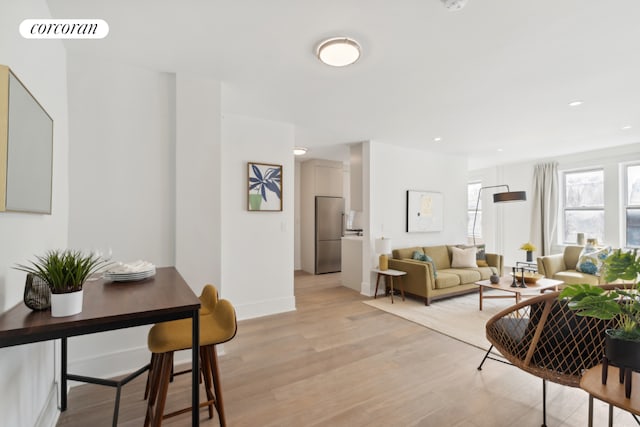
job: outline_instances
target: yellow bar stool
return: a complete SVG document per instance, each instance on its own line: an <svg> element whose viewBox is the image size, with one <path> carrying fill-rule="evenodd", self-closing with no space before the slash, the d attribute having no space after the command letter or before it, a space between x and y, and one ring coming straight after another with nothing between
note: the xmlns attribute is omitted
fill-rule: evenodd
<svg viewBox="0 0 640 427"><path fill-rule="evenodd" d="M213 411L214 405L218 413L221 426L226 426L216 349L216 345L229 341L236 335L237 327L235 310L229 301L222 299L218 299L217 289L212 285L206 285L200 297L201 302L200 317L200 346L201 376L204 380L207 401L200 403L200 407L208 407L209 413L209 418L213 418ZM174 352L191 348L192 329L191 318L155 324L148 333L148 348L152 352L151 365L145 395L148 400L145 422L144 426L160 426L163 419L191 411L190 407L163 415L169 383L173 377L173 360ZM192 372L188 370L176 374ZM211 391L212 385L215 393Z"/></svg>

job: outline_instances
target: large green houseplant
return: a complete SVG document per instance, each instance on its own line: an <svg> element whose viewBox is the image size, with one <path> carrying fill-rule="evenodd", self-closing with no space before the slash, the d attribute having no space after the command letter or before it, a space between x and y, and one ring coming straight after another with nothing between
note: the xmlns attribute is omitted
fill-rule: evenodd
<svg viewBox="0 0 640 427"><path fill-rule="evenodd" d="M82 293L83 285L88 277L107 263L97 254L85 254L79 250L66 250L50 250L44 255L36 256L36 259L26 264L17 264L15 268L33 275L46 282L52 294L51 298L52 314L55 317L70 315L81 311L82 305ZM70 300L75 303L74 307L68 308L61 305Z"/></svg>
<svg viewBox="0 0 640 427"><path fill-rule="evenodd" d="M610 283L619 280L624 281L615 290L606 290L596 285L578 284L567 286L559 295L560 299L568 299L569 308L575 311L577 315L592 317L605 320L614 320L616 328L606 330L605 345L605 354L610 362L614 365L640 371L640 286L637 279L640 272L640 260L637 249L630 251L624 251L617 249L610 254L603 262L603 274L606 282Z"/></svg>
<svg viewBox="0 0 640 427"><path fill-rule="evenodd" d="M559 295L560 299L569 298L569 308L575 311L577 315L593 317L606 320L616 320L617 326L613 334L623 339L640 341L640 287L637 283L637 278L640 271L640 260L637 249L626 252L616 248L603 262L603 277L608 284L620 279L625 282L625 286L609 291L596 285L582 284L569 285Z"/></svg>

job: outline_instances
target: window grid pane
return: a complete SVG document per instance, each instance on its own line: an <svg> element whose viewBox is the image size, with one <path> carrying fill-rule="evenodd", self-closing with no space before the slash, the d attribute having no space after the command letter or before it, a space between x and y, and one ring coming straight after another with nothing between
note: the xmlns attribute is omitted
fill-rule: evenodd
<svg viewBox="0 0 640 427"><path fill-rule="evenodd" d="M626 213L626 243L628 247L640 247L640 208L627 208Z"/></svg>
<svg viewBox="0 0 640 427"><path fill-rule="evenodd" d="M481 182L468 183L467 218L467 237L474 237L473 234L474 218L476 210L476 203L478 203L478 209L475 227L475 237L480 238L482 234L482 217L481 213L482 205L482 200L478 201L478 195L481 190Z"/></svg>
<svg viewBox="0 0 640 427"><path fill-rule="evenodd" d="M596 238L600 242L604 241L604 210L570 210L568 208L565 212L564 243L571 243L576 242L578 232L584 233L586 238Z"/></svg>
<svg viewBox="0 0 640 427"><path fill-rule="evenodd" d="M632 165L627 167L626 181L627 197L627 206L636 206L640 207L640 165Z"/></svg>
<svg viewBox="0 0 640 427"><path fill-rule="evenodd" d="M591 208L604 206L604 187L603 183L604 177L603 170L593 170L577 172L565 173L565 204L565 208Z"/></svg>

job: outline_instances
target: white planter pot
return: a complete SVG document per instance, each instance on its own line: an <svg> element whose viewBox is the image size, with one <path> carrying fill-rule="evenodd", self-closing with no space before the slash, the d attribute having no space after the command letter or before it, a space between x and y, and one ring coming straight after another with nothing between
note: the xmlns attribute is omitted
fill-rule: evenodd
<svg viewBox="0 0 640 427"><path fill-rule="evenodd" d="M62 317L69 316L80 313L82 311L83 295L83 290L81 290L76 292L60 294L51 294L51 313L52 317Z"/></svg>

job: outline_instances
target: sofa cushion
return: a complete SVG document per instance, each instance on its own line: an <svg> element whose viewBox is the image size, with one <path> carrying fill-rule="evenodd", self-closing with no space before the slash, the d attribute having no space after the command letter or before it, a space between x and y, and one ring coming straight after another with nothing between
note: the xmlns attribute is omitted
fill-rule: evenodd
<svg viewBox="0 0 640 427"><path fill-rule="evenodd" d="M439 246L434 246L426 247L422 248L424 253L432 258L435 263L436 268L439 270L450 268L450 262L448 248L444 245Z"/></svg>
<svg viewBox="0 0 640 427"><path fill-rule="evenodd" d="M438 276L435 280L435 289L443 289L457 286L461 285L460 278L457 274L447 272L440 270Z"/></svg>
<svg viewBox="0 0 640 427"><path fill-rule="evenodd" d="M476 260L476 247L471 247L463 249L456 247L451 247L452 256L451 265L452 268L472 268L477 267Z"/></svg>
<svg viewBox="0 0 640 427"><path fill-rule="evenodd" d="M424 253L422 248L420 247L411 247L409 248L393 249L392 252L393 258L398 259L412 259L413 255L413 253L417 251L421 253Z"/></svg>
<svg viewBox="0 0 640 427"><path fill-rule="evenodd" d="M581 253L584 247L581 246L569 245L564 248L563 257L564 262L564 266L563 270L575 270Z"/></svg>
<svg viewBox="0 0 640 427"><path fill-rule="evenodd" d="M461 245L463 244L454 246L463 249L474 247L476 248L476 262L478 267L487 267L488 263L486 259L486 244L468 245ZM451 253L451 247L449 247L450 255Z"/></svg>
<svg viewBox="0 0 640 427"><path fill-rule="evenodd" d="M430 256L426 255L422 252L418 251L414 251L413 256L412 254L412 259L423 262L427 262L431 264L434 275L434 277L437 277L437 269L433 260Z"/></svg>
<svg viewBox="0 0 640 427"><path fill-rule="evenodd" d="M553 275L553 279L561 280L567 284L581 284L585 283L588 284L597 285L601 282L598 276L588 274L576 271L577 270L565 270L557 273Z"/></svg>
<svg viewBox="0 0 640 427"><path fill-rule="evenodd" d="M456 274L460 279L460 284L471 284L477 281L481 280L481 273L479 272L477 267L473 268L461 268L459 269L455 268L447 269L446 271L447 273Z"/></svg>
<svg viewBox="0 0 640 427"><path fill-rule="evenodd" d="M497 274L497 268L488 266L486 267L478 267L475 269L479 272L480 276L480 280L485 280L489 279L491 275L495 273Z"/></svg>

